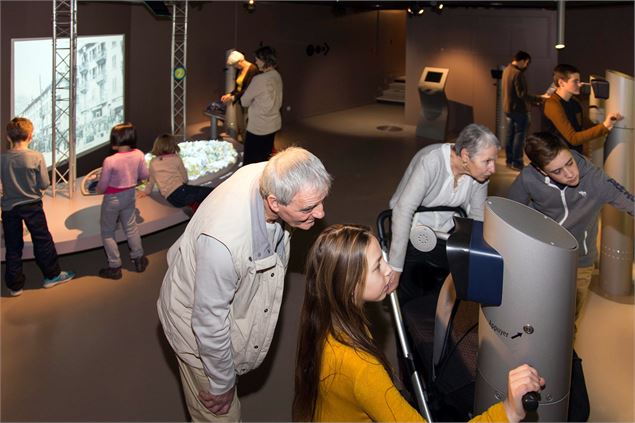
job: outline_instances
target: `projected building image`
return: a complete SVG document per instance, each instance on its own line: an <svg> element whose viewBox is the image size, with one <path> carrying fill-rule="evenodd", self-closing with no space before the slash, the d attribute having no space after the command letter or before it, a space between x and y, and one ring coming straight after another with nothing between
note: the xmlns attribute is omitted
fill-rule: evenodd
<svg viewBox="0 0 635 423"><path fill-rule="evenodd" d="M124 121L124 35L119 35L78 37L77 46L76 87L76 152L77 156L108 141L110 129L114 124ZM13 40L12 116L25 116L32 120L35 127L34 138L31 147L43 153L49 166L51 162L52 114L52 39L43 39Z"/></svg>

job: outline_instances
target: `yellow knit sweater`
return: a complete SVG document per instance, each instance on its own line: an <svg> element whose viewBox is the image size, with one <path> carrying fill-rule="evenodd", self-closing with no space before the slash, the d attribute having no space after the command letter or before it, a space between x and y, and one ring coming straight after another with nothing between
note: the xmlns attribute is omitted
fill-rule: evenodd
<svg viewBox="0 0 635 423"><path fill-rule="evenodd" d="M386 371L377 359L365 353L344 345L329 336L324 349L320 374L320 382L316 408L315 422L424 422L423 417L403 398ZM507 422L507 417L502 403L498 403L470 421L476 422Z"/></svg>

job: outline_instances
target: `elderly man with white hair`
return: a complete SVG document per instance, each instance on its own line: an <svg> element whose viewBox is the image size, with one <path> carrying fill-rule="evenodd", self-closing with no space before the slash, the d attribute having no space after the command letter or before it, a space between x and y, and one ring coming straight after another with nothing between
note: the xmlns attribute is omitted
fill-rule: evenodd
<svg viewBox="0 0 635 423"><path fill-rule="evenodd" d="M281 306L285 275L289 259L290 233L291 228L310 229L316 220L324 217L323 201L329 192L332 179L318 158L303 148L292 147L278 153L268 161L245 166L216 188L200 206L182 235L168 251L168 269L163 282L158 303L158 314L166 336L177 355L183 389L189 413L194 421L240 421L240 404L236 393L237 377L259 367L269 350Z"/></svg>

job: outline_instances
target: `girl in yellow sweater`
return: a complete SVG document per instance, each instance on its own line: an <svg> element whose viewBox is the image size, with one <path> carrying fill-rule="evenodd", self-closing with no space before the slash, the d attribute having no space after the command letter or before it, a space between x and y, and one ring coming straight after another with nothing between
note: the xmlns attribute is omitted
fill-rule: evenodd
<svg viewBox="0 0 635 423"><path fill-rule="evenodd" d="M301 315L296 367L293 412L294 421L399 422L424 421L422 417L401 395L394 383L389 363L372 338L364 311L364 302L379 302L389 294L391 267L383 260L379 244L368 228L352 225L333 225L323 231L314 244L307 259L305 298ZM539 391L545 382L532 367L524 365L509 372L507 400L490 407L484 414L475 417L472 421L520 421L525 415L521 400L524 394L531 391Z"/></svg>

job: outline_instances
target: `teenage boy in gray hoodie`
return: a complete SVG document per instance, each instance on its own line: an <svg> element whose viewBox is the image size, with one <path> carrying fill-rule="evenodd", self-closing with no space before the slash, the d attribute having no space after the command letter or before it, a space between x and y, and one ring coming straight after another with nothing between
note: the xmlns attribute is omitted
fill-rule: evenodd
<svg viewBox="0 0 635 423"><path fill-rule="evenodd" d="M512 184L507 195L508 198L531 207L556 221L575 237L579 245L579 256L577 266L577 286L575 319L577 332L577 323L588 292L595 260L597 255L595 239L589 239L594 224L603 205L607 203L633 216L635 205L634 196L597 166L592 164L578 152L570 149L562 140L550 133L542 132L526 137L525 152L533 165L524 168Z"/></svg>

